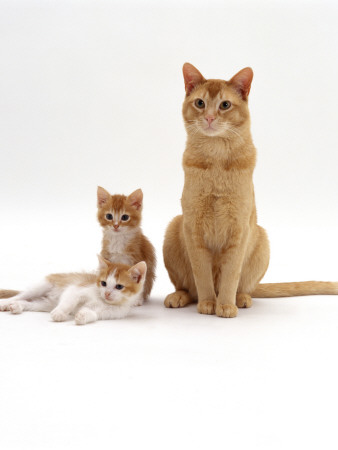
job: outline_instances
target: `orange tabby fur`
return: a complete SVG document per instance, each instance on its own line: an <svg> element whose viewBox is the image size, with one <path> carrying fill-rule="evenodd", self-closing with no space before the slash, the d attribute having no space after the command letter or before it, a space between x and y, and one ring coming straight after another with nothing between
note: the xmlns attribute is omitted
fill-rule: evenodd
<svg viewBox="0 0 338 450"><path fill-rule="evenodd" d="M13 290L0 290L0 299L5 298L9 298L14 296L18 294L21 291Z"/></svg>
<svg viewBox="0 0 338 450"><path fill-rule="evenodd" d="M177 291L165 297L165 307L182 307L197 300L198 313L215 314L220 317L236 317L238 307L251 307L253 297L266 297L320 294L338 294L338 283L311 282L271 284L258 285L269 265L269 244L266 231L257 224L254 190L252 178L256 160L256 151L251 138L249 113L247 100L253 75L251 68L243 69L229 81L205 79L196 68L186 63L183 68L186 91L186 96L183 106L183 116L188 136L183 161L185 180L182 198L183 215L175 217L167 228L163 249L165 266Z"/></svg>
<svg viewBox="0 0 338 450"><path fill-rule="evenodd" d="M122 195L112 195L102 187L98 187L97 195L98 205L98 211L97 215L99 222L103 228L103 235L101 255L109 261L118 262L127 262L127 264L133 265L140 261L145 261L147 265L147 271L143 294L144 301L149 297L155 277L156 260L154 248L147 238L144 236L140 227L143 197L144 196L140 188L128 196ZM127 214L129 218L128 222L123 222L121 218L123 214ZM106 220L106 214L112 214L114 218L111 220ZM112 239L116 239L116 243L115 248L112 244ZM116 234L114 229L116 227Z"/></svg>

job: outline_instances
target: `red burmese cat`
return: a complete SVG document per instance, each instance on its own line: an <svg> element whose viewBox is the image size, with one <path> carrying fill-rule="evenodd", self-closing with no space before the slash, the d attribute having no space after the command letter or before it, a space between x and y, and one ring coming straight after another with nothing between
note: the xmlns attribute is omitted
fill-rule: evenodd
<svg viewBox="0 0 338 450"><path fill-rule="evenodd" d="M147 238L144 236L140 227L143 197L142 189L138 189L128 196L122 195L112 195L102 187L98 187L97 194L98 220L103 228L103 235L101 255L110 262L133 265L140 261L145 261L147 265L147 272L143 294L143 301L149 297L155 277L156 258L154 248ZM143 303L141 298L140 305Z"/></svg>
<svg viewBox="0 0 338 450"><path fill-rule="evenodd" d="M183 116L188 136L183 159L185 178L182 200L183 215L175 217L168 227L163 247L165 264L176 291L165 298L165 306L176 308L197 301L198 312L204 314L215 314L220 317L236 317L238 307L251 307L252 297L271 297L322 294L338 294L338 283L318 282L259 284L268 267L269 259L269 245L266 231L257 224L255 198L252 177L256 161L256 151L251 136L248 100L253 74L250 68L243 69L228 81L204 78L195 67L188 63L183 66L186 95L183 105Z"/></svg>

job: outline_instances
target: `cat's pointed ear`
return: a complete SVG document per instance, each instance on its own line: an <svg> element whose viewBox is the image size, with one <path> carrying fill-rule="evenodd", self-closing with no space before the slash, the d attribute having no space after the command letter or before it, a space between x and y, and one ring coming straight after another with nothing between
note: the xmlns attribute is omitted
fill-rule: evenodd
<svg viewBox="0 0 338 450"><path fill-rule="evenodd" d="M194 88L205 81L205 79L201 73L191 64L186 62L183 66L183 73L185 85L186 95L189 95Z"/></svg>
<svg viewBox="0 0 338 450"><path fill-rule="evenodd" d="M133 207L138 210L142 207L143 195L143 193L141 189L138 189L135 191L127 197L127 202Z"/></svg>
<svg viewBox="0 0 338 450"><path fill-rule="evenodd" d="M234 88L241 96L244 100L246 100L249 94L253 77L253 73L252 69L249 67L243 69L231 78L230 82L229 82Z"/></svg>
<svg viewBox="0 0 338 450"><path fill-rule="evenodd" d="M147 268L147 264L143 261L141 261L129 269L128 272L129 275L134 282L138 283L142 280L144 280L146 274Z"/></svg>
<svg viewBox="0 0 338 450"><path fill-rule="evenodd" d="M100 207L101 207L108 202L111 197L110 193L103 188L99 186L98 185L97 192L97 206Z"/></svg>
<svg viewBox="0 0 338 450"><path fill-rule="evenodd" d="M104 258L99 254L97 254L97 255L99 262L99 268L102 269L107 269L109 267L110 263L109 261Z"/></svg>

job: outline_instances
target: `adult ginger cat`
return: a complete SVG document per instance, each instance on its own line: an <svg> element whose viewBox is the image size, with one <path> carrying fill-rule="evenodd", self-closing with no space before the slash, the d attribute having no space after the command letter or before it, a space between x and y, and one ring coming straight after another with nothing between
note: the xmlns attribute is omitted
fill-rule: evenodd
<svg viewBox="0 0 338 450"><path fill-rule="evenodd" d="M256 160L256 151L251 138L248 100L253 74L251 68L245 68L228 81L212 79L206 80L193 65L186 63L183 67L186 95L183 105L183 116L187 134L187 141L183 159L185 178L182 200L183 215L174 218L167 228L163 249L165 265L176 291L165 298L165 306L176 308L197 301L198 312L204 314L215 314L220 317L235 317L238 311L237 307L251 307L253 297L275 297L320 294L338 294L338 283L324 282L314 282L259 284L269 265L269 244L266 231L257 224L254 190L252 178Z"/></svg>

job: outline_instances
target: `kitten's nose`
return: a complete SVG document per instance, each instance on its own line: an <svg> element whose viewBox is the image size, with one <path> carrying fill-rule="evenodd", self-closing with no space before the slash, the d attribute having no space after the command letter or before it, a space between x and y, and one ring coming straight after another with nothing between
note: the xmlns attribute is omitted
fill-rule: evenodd
<svg viewBox="0 0 338 450"><path fill-rule="evenodd" d="M118 229L119 228L119 224L113 224L114 229Z"/></svg>
<svg viewBox="0 0 338 450"><path fill-rule="evenodd" d="M211 115L207 115L206 117L205 115L205 118L209 125L211 124L211 122L215 120L215 117Z"/></svg>
<svg viewBox="0 0 338 450"><path fill-rule="evenodd" d="M107 292L105 292L105 297L108 301L109 297L109 293Z"/></svg>

